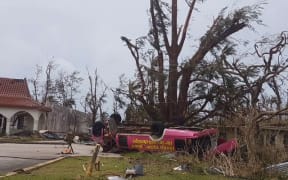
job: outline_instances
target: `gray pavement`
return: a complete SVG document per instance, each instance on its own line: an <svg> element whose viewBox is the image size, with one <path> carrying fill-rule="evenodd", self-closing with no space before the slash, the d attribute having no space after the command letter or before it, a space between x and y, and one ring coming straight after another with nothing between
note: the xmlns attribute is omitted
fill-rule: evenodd
<svg viewBox="0 0 288 180"><path fill-rule="evenodd" d="M61 154L62 150L68 145L58 144L16 144L4 143L0 145L0 174L2 174L35 165L36 164L51 160L63 156L68 156ZM72 144L75 154L71 156L91 156L93 150L95 146L84 145L80 144ZM104 153L100 153L99 156L112 157L120 157L120 155L114 154Z"/></svg>

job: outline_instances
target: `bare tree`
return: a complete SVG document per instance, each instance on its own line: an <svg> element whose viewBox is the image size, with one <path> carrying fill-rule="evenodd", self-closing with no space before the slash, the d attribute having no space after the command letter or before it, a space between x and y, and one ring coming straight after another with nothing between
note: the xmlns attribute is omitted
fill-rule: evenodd
<svg viewBox="0 0 288 180"><path fill-rule="evenodd" d="M66 72L62 71L58 73L58 77L56 80L55 86L57 91L58 97L58 99L63 106L68 107L72 107L72 105L75 105L75 95L79 93L79 88L81 83L82 83L83 80L84 79L79 76L79 72L78 71L74 71L70 74L69 74Z"/></svg>
<svg viewBox="0 0 288 180"><path fill-rule="evenodd" d="M102 105L106 102L106 98L107 94L106 93L107 88L108 87L104 86L104 89L101 90L99 89L102 84L103 86L103 83L99 82L99 75L97 74L97 70L94 71L94 75L92 77L90 74L88 70L86 71L88 71L89 87L89 91L86 96L86 99L85 99L91 112L92 117L91 118L91 124L92 124L96 121L97 117L98 111L100 111L100 117L102 117L102 113L103 113L102 109Z"/></svg>
<svg viewBox="0 0 288 180"><path fill-rule="evenodd" d="M49 98L53 98L55 94L55 90L54 83L52 77L52 73L56 68L57 66L54 61L49 61L47 67L46 65L45 74L45 83L43 88L43 92L42 95L43 93L42 102L43 104L47 104L46 103Z"/></svg>
<svg viewBox="0 0 288 180"><path fill-rule="evenodd" d="M277 110L280 110L281 99L280 96L279 87L277 82L286 69L288 68L287 59L282 57L282 53L287 45L287 35L284 31L278 37L268 42L257 42L255 45L255 51L258 57L261 58L262 62L251 65L246 66L241 63L240 59L238 59L232 63L225 61L225 63L228 67L226 68L231 70L229 73L238 78L243 85L242 88L246 96L248 107L252 107L254 109L258 109L258 105L260 98L261 92L263 92L264 85L266 84L273 89L273 91L278 98L280 104L277 106ZM260 49L260 44L268 50L263 49L262 53ZM268 45L274 42L274 45Z"/></svg>
<svg viewBox="0 0 288 180"><path fill-rule="evenodd" d="M223 59L223 74L229 77L233 77L235 81L232 83L237 86L232 90L237 93L238 98L237 103L238 101L237 109L233 114L233 118L230 122L237 126L242 126L245 144L247 145L249 160L250 164L257 162L257 149L259 149L257 142L257 138L259 137L260 129L262 123L267 123L267 121L273 121L274 117L288 114L288 107L281 107L282 102L285 100L285 94L281 93L279 83L284 83L282 77L287 76L288 60L286 56L285 48L287 45L287 36L286 32L282 32L280 35L272 39L265 38L265 39L255 44L255 51L260 61L257 61L249 65L245 65L241 59L237 59L231 62L227 59ZM277 107L273 109L263 108L265 102L261 102L260 96L264 97L264 92L268 90L270 86L274 92L267 93L265 98L262 98L262 101L269 97L271 99L276 96L276 101ZM242 103L238 100L242 98ZM231 103L227 103L230 107L231 107ZM268 85L266 88L263 86Z"/></svg>
<svg viewBox="0 0 288 180"><path fill-rule="evenodd" d="M40 95L40 77L42 73L42 68L41 66L37 64L36 66L35 73L35 77L30 79L29 80L30 83L32 83L33 88L32 92L33 96L37 102Z"/></svg>
<svg viewBox="0 0 288 180"><path fill-rule="evenodd" d="M229 37L235 33L245 28L250 27L252 22L261 23L259 19L261 7L257 5L253 6L247 6L225 15L225 8L221 11L208 30L200 39L200 44L193 54L186 60L180 63L179 57L185 43L189 25L192 14L198 1L194 0L186 1L188 7L188 11L183 26L179 26L178 21L178 0L171 0L170 4L160 0L150 0L150 8L151 28L147 37L136 39L136 43L132 43L127 37L120 37L126 44L132 55L135 61L137 70L137 81L135 84L133 93L135 97L143 106L152 119L157 120L164 119L170 122L175 122L192 117L189 113L188 109L189 105L189 93L191 89L191 77L196 70L198 65L202 62L209 52L218 51L230 43ZM155 84L158 88L151 88L147 82L147 69L154 70L157 75ZM153 54L155 63L149 69L141 63L146 56ZM149 42L152 48L143 53L144 45L145 40ZM158 92L154 94L157 97L156 102L150 96L152 92L151 89ZM167 71L164 67L167 62Z"/></svg>
<svg viewBox="0 0 288 180"><path fill-rule="evenodd" d="M255 112L262 111L260 104L265 104L265 102L261 102L261 96L263 100L266 100L269 96L271 100L275 95L277 98L277 108L273 110L281 110L281 104L284 99L280 97L285 97L285 94L281 93L279 84L284 83L283 76L285 76L285 71L288 67L287 60L282 53L284 52L286 44L286 35L283 31L279 36L274 39L271 39L265 43L261 42L262 46L267 49L260 53L260 46L258 41L255 45L255 51L258 57L252 55L245 57L241 56L238 58L229 58L226 56L221 55L211 64L209 66L205 65L206 73L214 78L210 79L198 74L198 76L192 81L201 81L209 92L208 92L203 95L204 87L198 88L203 92L198 94L194 99L196 99L202 96L212 105L218 114L220 111L226 115L236 113L243 110L248 111L252 109ZM264 95L269 86L273 89L274 94L270 92ZM253 63L245 64L249 58L250 61L256 61ZM207 84L211 84L211 88L208 88ZM226 52L228 47L223 49ZM268 45L274 42L274 45ZM210 73L209 69L214 71ZM268 87L263 87L268 84Z"/></svg>

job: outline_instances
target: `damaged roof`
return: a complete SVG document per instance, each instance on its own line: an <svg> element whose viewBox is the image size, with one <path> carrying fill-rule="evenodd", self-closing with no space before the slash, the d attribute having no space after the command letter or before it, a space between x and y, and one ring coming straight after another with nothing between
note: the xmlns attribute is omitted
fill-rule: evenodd
<svg viewBox="0 0 288 180"><path fill-rule="evenodd" d="M18 79L4 78L0 78L0 107L15 107L22 108L37 109L43 111L50 111L50 108L46 107L38 102L32 99L32 97L31 97L26 79Z"/></svg>

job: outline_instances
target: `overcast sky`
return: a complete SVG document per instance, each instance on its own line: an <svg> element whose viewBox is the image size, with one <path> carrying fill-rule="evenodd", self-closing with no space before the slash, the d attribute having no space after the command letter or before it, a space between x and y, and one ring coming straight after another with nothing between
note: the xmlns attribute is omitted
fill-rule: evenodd
<svg viewBox="0 0 288 180"><path fill-rule="evenodd" d="M132 39L146 34L148 25L147 10L149 4L148 0L82 0L0 0L0 56L1 66L0 77L23 78L25 77L29 79L33 75L36 63L45 67L47 62L53 59L59 67L67 71L79 70L84 77L86 74L86 66L92 72L96 67L102 79L109 85L113 87L117 86L119 75L125 73L128 77L133 75L134 71L134 65L133 60L128 50L120 40L120 36L124 35ZM256 39L261 35L275 34L284 30L288 30L287 14L288 0L268 0L263 13L262 19L267 26L263 27L256 27L257 32L251 33L240 33L241 38ZM200 34L206 30L208 26L222 7L227 6L232 9L245 5L252 4L260 0L208 0L198 8L200 9L193 18L191 29L196 34ZM180 14L184 13L184 9L180 9ZM86 92L85 88L80 90Z"/></svg>

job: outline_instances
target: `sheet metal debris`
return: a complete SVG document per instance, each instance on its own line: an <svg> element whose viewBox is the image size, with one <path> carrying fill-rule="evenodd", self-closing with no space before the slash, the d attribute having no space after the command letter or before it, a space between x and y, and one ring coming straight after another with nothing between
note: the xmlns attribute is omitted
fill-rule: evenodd
<svg viewBox="0 0 288 180"><path fill-rule="evenodd" d="M282 173L288 175L288 162L284 162L282 163L281 163L269 166L265 168L268 172L277 172Z"/></svg>

